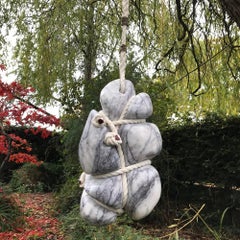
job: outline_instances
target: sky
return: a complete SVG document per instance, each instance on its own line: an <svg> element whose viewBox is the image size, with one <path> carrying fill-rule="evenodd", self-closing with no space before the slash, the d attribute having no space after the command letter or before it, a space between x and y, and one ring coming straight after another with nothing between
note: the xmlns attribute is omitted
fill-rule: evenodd
<svg viewBox="0 0 240 240"><path fill-rule="evenodd" d="M6 63L6 71L0 73L0 76L3 82L10 83L14 81L17 81L16 75L13 72L13 70L17 67L14 65L14 61L12 61L13 57L13 49L15 45L16 47L16 40L17 38L15 34L16 33L16 29L13 28L11 31L6 34L6 30L3 28L2 27L1 32L2 34L7 36L5 38L6 43L5 47L7 48ZM54 105L50 105L46 107L40 106L38 107L40 107L46 110L46 111L59 118L61 115L61 110L60 106Z"/></svg>

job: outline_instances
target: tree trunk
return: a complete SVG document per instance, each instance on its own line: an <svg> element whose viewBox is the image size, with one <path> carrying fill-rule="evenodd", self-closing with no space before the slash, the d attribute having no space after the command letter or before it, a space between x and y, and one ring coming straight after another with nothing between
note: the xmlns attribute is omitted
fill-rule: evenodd
<svg viewBox="0 0 240 240"><path fill-rule="evenodd" d="M223 8L228 14L233 21L237 23L237 24L240 29L240 0L219 0L219 1L221 4Z"/></svg>
<svg viewBox="0 0 240 240"><path fill-rule="evenodd" d="M84 52L84 96L82 110L82 117L86 119L92 107L91 100L92 102L93 89L94 89L93 85L94 83L92 78L96 64L97 46L97 41L95 30L96 27L94 21L94 4L90 4L86 10L86 20L85 35L86 33Z"/></svg>
<svg viewBox="0 0 240 240"><path fill-rule="evenodd" d="M4 135L7 137L8 151L8 152L4 158L0 166L0 179L1 177L1 176L4 170L5 165L9 160L11 153L11 148L12 140L4 131Z"/></svg>

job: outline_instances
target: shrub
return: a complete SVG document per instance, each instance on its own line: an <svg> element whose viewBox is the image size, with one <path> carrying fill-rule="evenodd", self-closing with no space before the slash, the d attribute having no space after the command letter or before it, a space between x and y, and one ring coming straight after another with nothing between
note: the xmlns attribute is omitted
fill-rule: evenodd
<svg viewBox="0 0 240 240"><path fill-rule="evenodd" d="M47 192L58 190L60 185L61 185L64 180L63 170L63 166L61 162L59 160L59 163L45 162L40 166L39 165L39 169L40 171L42 176L41 179L42 182L44 187L44 191L49 191Z"/></svg>
<svg viewBox="0 0 240 240"><path fill-rule="evenodd" d="M69 129L65 133L62 140L63 142L63 148L62 152L64 157L63 168L64 179L65 181L57 195L57 207L61 212L66 213L72 210L72 208L79 204L81 189L79 188L79 184L78 179L80 175L81 169L78 159L78 147L79 141L83 127L83 120L74 117L69 119L65 119L64 124L66 129Z"/></svg>
<svg viewBox="0 0 240 240"><path fill-rule="evenodd" d="M79 187L79 185L78 178L74 177L70 177L72 178L68 178L68 179L62 187L60 191L58 193L56 197L56 208L62 213L67 213L71 211L74 208L79 205L81 190Z"/></svg>
<svg viewBox="0 0 240 240"><path fill-rule="evenodd" d="M62 165L60 165L53 163L45 163L40 166L36 166L32 164L25 164L20 168L16 170L13 171L11 180L10 180L9 184L12 189L18 192L46 192L51 191L57 188L58 184L62 181Z"/></svg>
<svg viewBox="0 0 240 240"><path fill-rule="evenodd" d="M23 192L40 192L44 190L44 185L42 181L42 177L41 172L37 166L30 164L25 164L20 168L18 169L13 171L12 179L11 180L9 184L14 191Z"/></svg>
<svg viewBox="0 0 240 240"><path fill-rule="evenodd" d="M90 240L94 239L103 240L153 240L158 239L151 236L144 235L140 229L137 230L129 226L133 224L133 221L129 219L126 215L121 216L116 223L106 226L100 226L102 227L90 225L84 221L81 217L79 213L79 207L75 206L69 213L65 215L61 218L63 225L64 231L67 237L67 239L72 240L79 239L80 235L82 240Z"/></svg>
<svg viewBox="0 0 240 240"><path fill-rule="evenodd" d="M10 197L5 196L5 195L2 191L2 187L0 190L0 232L9 231L9 230L13 230L16 225L17 225L24 220L20 217L22 217L22 213L17 205L17 203Z"/></svg>
<svg viewBox="0 0 240 240"><path fill-rule="evenodd" d="M167 199L165 202L173 201L177 207L182 203L206 203L206 213L205 217L209 218L213 223L217 222L225 208L230 209L226 214L224 218L224 224L239 229L239 219L240 213L239 208L240 204L238 191L240 179L240 142L239 138L240 130L240 117L222 118L214 115L210 115L205 119L199 122L183 125L162 131L163 141L163 149L159 158L153 161L153 163L159 171L163 185L163 192L162 196Z"/></svg>

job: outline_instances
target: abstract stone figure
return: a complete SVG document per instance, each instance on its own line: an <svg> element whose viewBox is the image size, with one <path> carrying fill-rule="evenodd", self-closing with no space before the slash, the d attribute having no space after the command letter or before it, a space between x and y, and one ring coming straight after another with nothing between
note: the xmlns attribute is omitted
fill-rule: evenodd
<svg viewBox="0 0 240 240"><path fill-rule="evenodd" d="M161 193L161 184L159 175L155 168L151 165L151 159L160 153L162 146L162 140L161 135L155 124L145 122L147 117L151 116L153 109L150 97L145 93L136 94L132 82L126 79L126 89L124 93L119 92L120 80L114 80L105 86L102 90L100 96L102 111L99 112L92 110L89 115L79 145L79 157L82 168L84 172L79 180L84 189L81 197L80 208L81 216L90 223L100 225L109 224L115 221L117 216L125 212L130 215L132 219L138 220L148 215L153 209L159 200Z"/></svg>

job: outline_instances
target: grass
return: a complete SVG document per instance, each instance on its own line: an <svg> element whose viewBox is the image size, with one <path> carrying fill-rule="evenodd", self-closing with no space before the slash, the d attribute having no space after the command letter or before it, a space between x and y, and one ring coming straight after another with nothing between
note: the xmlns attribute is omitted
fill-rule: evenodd
<svg viewBox="0 0 240 240"><path fill-rule="evenodd" d="M19 222L21 222L22 213L17 205L14 200L6 196L2 193L0 193L0 232L8 231L14 229L15 226L19 224Z"/></svg>
<svg viewBox="0 0 240 240"><path fill-rule="evenodd" d="M79 211L79 206L75 206L72 211L65 215L61 218L64 227L64 231L67 236L67 240L81 239L82 240L152 240L159 239L145 234L140 229L136 229L132 227L133 221L129 219L126 215L121 216L116 223L106 226L94 226L90 225L83 220L80 216Z"/></svg>
<svg viewBox="0 0 240 240"><path fill-rule="evenodd" d="M209 222L208 224L202 212L205 206L204 204L201 206L195 207L190 205L182 211L181 215L176 218L168 219L174 223L168 225L164 225L163 222L158 222L162 213L157 211L153 215L155 216L150 216L150 221L145 219L139 222L135 222L126 215L119 216L116 222L108 226L99 227L90 225L80 218L79 207L77 204L67 215L66 213L61 218L65 234L67 236L66 240L73 240L77 239L82 240L155 240L159 239L168 240L191 240L195 239L202 240L235 240L239 239L237 235L231 234L225 232L222 223L227 210L223 211L221 218L214 228ZM156 219L152 221L154 217Z"/></svg>

